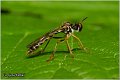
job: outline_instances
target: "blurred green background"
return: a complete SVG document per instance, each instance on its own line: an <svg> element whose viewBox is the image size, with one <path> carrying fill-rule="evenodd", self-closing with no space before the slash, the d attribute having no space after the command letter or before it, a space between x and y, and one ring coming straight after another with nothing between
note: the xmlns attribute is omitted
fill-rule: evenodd
<svg viewBox="0 0 120 80"><path fill-rule="evenodd" d="M1 77L5 79L6 78L13 79L11 78L28 79L41 78L48 79L52 78L59 79L90 79L88 78L95 79L118 79L119 71L119 62L118 64L119 56L118 42L119 30L119 21L118 23L119 17L119 9L118 11L119 6L118 2L112 2L114 1L107 2L103 1L103 2L96 1L87 2L81 1L61 2L63 1L51 2L44 2L36 1L27 2L23 1L19 2L7 1L2 1L1 4L2 11L1 14L1 33L2 41L1 46L2 44L1 66L2 64L1 71ZM30 58L26 58L26 54L25 54L27 50L26 46L37 38L41 36L47 32L52 30L61 25L65 22L68 21L72 23L80 22L84 17L88 17L83 24L84 25L83 30L79 33L75 33L81 40L83 42L84 46L88 48L90 51L90 53L86 53L82 50L74 50L73 52L75 56L74 61L70 56L69 52L66 52L67 50L65 43L63 43L59 45L56 53L55 54L55 59L49 63L46 62L52 52L55 45L55 40L52 40L46 50L42 55L36 57ZM4 75L6 74L17 74L15 73L20 73L24 74L24 77L10 77ZM70 38L69 42L72 47L77 48L77 41L74 41L73 38Z"/></svg>

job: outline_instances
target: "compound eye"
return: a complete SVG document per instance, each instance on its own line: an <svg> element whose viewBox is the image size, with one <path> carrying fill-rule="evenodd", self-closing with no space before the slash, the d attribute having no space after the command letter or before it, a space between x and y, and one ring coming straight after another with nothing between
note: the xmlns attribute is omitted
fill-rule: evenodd
<svg viewBox="0 0 120 80"><path fill-rule="evenodd" d="M80 22L79 27L79 31L83 30L82 29L82 24Z"/></svg>
<svg viewBox="0 0 120 80"><path fill-rule="evenodd" d="M79 24L75 24L72 28L75 30L78 30L79 26Z"/></svg>

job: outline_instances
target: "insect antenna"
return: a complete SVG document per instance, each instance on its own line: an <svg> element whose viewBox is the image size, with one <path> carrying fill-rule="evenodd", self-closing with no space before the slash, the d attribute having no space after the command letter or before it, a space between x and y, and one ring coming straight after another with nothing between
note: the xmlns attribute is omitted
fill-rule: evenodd
<svg viewBox="0 0 120 80"><path fill-rule="evenodd" d="M84 23L82 22L88 18L89 17L85 17L80 23Z"/></svg>

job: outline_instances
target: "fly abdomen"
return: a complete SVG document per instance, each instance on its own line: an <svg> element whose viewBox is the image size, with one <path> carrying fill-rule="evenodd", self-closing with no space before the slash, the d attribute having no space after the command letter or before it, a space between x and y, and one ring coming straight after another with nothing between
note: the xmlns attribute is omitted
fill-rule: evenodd
<svg viewBox="0 0 120 80"><path fill-rule="evenodd" d="M38 49L43 43L54 36L54 34L60 33L62 30L59 30L57 29L53 31L47 33L42 37L29 44L27 47L29 48L27 54L29 55L30 54L34 54L34 51Z"/></svg>
<svg viewBox="0 0 120 80"><path fill-rule="evenodd" d="M39 48L40 45L42 45L42 43L38 44L40 43L37 43L29 47L28 52L26 53L30 54L35 51L35 50Z"/></svg>
<svg viewBox="0 0 120 80"><path fill-rule="evenodd" d="M38 39L29 45L28 48L29 48L27 54L33 54L33 52L39 48L44 42L48 40L49 39L45 36L41 37L43 38Z"/></svg>

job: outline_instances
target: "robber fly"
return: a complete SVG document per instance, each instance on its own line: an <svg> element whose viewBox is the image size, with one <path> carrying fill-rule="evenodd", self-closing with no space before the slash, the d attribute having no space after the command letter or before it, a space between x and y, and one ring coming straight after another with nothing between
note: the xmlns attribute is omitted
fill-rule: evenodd
<svg viewBox="0 0 120 80"><path fill-rule="evenodd" d="M27 55L35 54L35 52L43 43L47 41L47 43L43 49L40 51L43 53L49 43L52 38L57 39L57 41L53 51L51 55L50 54L50 58L46 61L50 61L53 60L54 56L54 54L56 51L57 45L62 42L66 42L68 50L69 50L71 56L74 57L71 49L69 45L68 40L70 36L74 37L77 41L78 39L80 49L86 50L83 45L79 38L77 37L73 34L74 32L75 31L80 32L81 31L83 27L82 22L88 17L85 18L79 23L72 24L69 22L64 23L63 25L56 29L52 31L47 33L41 37L29 44L27 47L28 48ZM63 33L66 35L63 37L55 37L56 33L57 35L59 33Z"/></svg>

